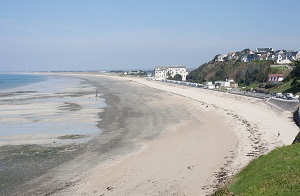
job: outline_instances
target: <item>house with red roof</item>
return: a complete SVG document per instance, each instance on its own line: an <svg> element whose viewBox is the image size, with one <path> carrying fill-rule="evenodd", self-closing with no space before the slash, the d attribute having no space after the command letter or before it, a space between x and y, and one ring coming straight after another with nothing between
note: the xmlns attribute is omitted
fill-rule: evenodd
<svg viewBox="0 0 300 196"><path fill-rule="evenodd" d="M276 84L283 81L284 77L283 74L268 74L268 83Z"/></svg>

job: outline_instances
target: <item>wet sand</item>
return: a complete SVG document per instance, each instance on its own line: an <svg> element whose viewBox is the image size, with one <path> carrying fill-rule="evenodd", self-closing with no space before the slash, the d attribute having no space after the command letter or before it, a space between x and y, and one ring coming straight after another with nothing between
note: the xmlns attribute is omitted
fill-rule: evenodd
<svg viewBox="0 0 300 196"><path fill-rule="evenodd" d="M0 146L7 145L36 144L50 144L62 142L56 138L69 134L76 134L91 135L99 132L95 125L97 125L98 118L97 114L101 111L101 107L104 106L103 100L95 97L95 88L81 79L73 78L58 77L55 79L50 79L46 81L12 89L8 89L4 91L0 91L0 104L1 108L0 119Z"/></svg>
<svg viewBox="0 0 300 196"><path fill-rule="evenodd" d="M59 77L55 76L45 81L11 89L1 90L0 95L0 195L11 195L16 190L20 190L24 189L23 184L41 175L60 164L72 159L80 153L86 148L85 142L92 138L101 131L97 126L99 120L98 116L104 106L103 99L95 97L96 88L83 79Z"/></svg>

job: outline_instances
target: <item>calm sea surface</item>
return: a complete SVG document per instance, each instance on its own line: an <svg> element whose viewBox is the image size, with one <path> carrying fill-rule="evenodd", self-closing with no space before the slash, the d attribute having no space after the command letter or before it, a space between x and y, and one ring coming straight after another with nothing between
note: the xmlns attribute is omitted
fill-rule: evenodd
<svg viewBox="0 0 300 196"><path fill-rule="evenodd" d="M37 75L21 74L0 74L0 90L14 88L30 84L39 82L46 81L48 78L48 76Z"/></svg>

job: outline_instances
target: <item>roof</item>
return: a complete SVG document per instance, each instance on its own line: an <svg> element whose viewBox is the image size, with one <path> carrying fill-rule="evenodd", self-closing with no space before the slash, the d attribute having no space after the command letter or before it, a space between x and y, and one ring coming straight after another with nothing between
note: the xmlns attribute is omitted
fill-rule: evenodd
<svg viewBox="0 0 300 196"><path fill-rule="evenodd" d="M154 68L157 69L165 70L169 68L186 68L186 66L180 65L174 65L170 66L158 66Z"/></svg>
<svg viewBox="0 0 300 196"><path fill-rule="evenodd" d="M270 52L274 51L273 48L256 48L256 52Z"/></svg>
<svg viewBox="0 0 300 196"><path fill-rule="evenodd" d="M283 77L283 74L268 74L269 77Z"/></svg>

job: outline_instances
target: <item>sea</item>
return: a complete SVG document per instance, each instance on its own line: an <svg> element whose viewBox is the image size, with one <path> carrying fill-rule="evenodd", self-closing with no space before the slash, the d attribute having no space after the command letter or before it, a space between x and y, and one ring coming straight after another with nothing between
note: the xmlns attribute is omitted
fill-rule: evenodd
<svg viewBox="0 0 300 196"><path fill-rule="evenodd" d="M98 113L102 111L105 106L105 100L101 98L101 92L95 97L96 90L94 86L85 80L77 77L67 77L59 75L49 75L37 74L17 73L15 74L0 74L0 146L5 145L34 144L45 144L54 143L61 144L77 142L85 142L91 139L96 135L102 131L97 127L99 121ZM62 136L67 135L81 135L88 136L81 139L58 139Z"/></svg>
<svg viewBox="0 0 300 196"><path fill-rule="evenodd" d="M23 86L39 82L45 81L49 79L49 77L44 75L30 74L23 74L18 73L14 74L0 74L0 90L9 89Z"/></svg>

